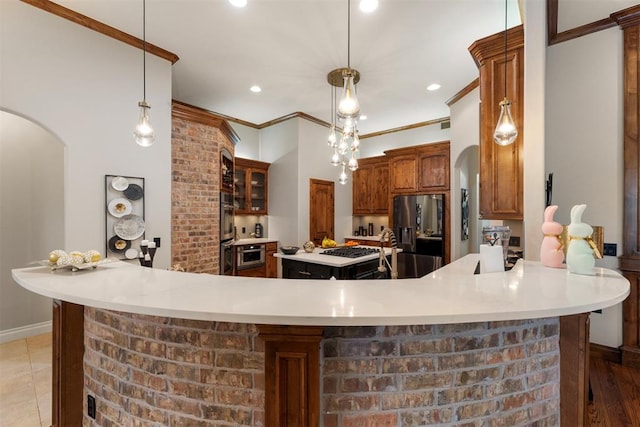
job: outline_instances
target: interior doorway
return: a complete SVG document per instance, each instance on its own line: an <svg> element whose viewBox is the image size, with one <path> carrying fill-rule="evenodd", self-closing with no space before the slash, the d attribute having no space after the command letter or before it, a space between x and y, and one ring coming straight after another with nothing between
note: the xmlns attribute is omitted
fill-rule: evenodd
<svg viewBox="0 0 640 427"><path fill-rule="evenodd" d="M309 197L310 202L309 209L309 227L310 239L318 246L320 246L324 237L335 239L334 232L334 217L335 183L332 181L328 181L310 178Z"/></svg>

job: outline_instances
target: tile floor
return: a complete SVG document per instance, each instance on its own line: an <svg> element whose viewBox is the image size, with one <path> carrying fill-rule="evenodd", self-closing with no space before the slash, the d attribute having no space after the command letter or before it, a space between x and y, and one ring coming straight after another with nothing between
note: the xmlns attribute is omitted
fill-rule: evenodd
<svg viewBox="0 0 640 427"><path fill-rule="evenodd" d="M5 343L0 345L0 427L47 427L51 425L52 371L52 335L48 333Z"/></svg>

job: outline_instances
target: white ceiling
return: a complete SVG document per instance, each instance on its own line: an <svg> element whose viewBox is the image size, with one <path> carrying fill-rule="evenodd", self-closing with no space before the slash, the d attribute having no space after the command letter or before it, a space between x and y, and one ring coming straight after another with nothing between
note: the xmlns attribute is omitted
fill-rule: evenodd
<svg viewBox="0 0 640 427"><path fill-rule="evenodd" d="M347 0L248 0L248 5L241 9L231 6L227 0L146 0L146 40L181 57L173 67L173 99L256 124L260 124L297 111L329 121L331 89L325 78L328 72L347 64ZM475 40L504 30L505 0L380 0L379 8L369 15L359 11L358 0L351 0L351 65L363 75L357 89L362 111L369 118L359 124L360 133L364 134L449 116L446 101L479 76L468 48ZM59 4L138 37L142 39L142 0L57 0ZM509 27L520 24L517 0L509 0ZM443 85L437 92L427 92L426 86L434 82ZM263 90L258 95L249 91L249 86L259 84ZM154 95L147 93L151 103Z"/></svg>

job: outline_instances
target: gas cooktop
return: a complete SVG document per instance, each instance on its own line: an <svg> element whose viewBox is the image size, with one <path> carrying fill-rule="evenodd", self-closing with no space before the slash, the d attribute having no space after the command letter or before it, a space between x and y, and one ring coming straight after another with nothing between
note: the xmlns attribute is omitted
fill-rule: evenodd
<svg viewBox="0 0 640 427"><path fill-rule="evenodd" d="M375 248L361 247L345 247L339 248L326 250L321 254L336 256L351 258L356 258L368 255L375 254L379 253L379 249Z"/></svg>

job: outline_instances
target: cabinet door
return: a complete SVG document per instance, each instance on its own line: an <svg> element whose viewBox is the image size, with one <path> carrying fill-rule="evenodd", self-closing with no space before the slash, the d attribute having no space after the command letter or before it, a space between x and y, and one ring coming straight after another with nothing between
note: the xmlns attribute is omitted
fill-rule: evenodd
<svg viewBox="0 0 640 427"><path fill-rule="evenodd" d="M270 243L266 243L266 278L277 278L277 258L273 256L277 250L277 243L273 242L268 242Z"/></svg>
<svg viewBox="0 0 640 427"><path fill-rule="evenodd" d="M353 178L352 195L353 205L352 209L354 214L367 214L371 213L371 202L372 196L371 192L372 166L362 166L353 173Z"/></svg>
<svg viewBox="0 0 640 427"><path fill-rule="evenodd" d="M419 189L426 191L445 189L449 189L449 158L448 154L434 154L428 153L419 155L419 170L420 184Z"/></svg>
<svg viewBox="0 0 640 427"><path fill-rule="evenodd" d="M251 211L255 214L267 214L267 175L266 171L254 169L250 169L250 181L249 186Z"/></svg>
<svg viewBox="0 0 640 427"><path fill-rule="evenodd" d="M250 209L247 197L247 190L248 178L247 174L248 170L243 168L236 165L235 171L234 182L235 187L234 194L234 206L237 214L248 213Z"/></svg>
<svg viewBox="0 0 640 427"><path fill-rule="evenodd" d="M390 179L390 190L395 193L412 192L418 188L417 173L417 158L415 154L410 154L391 158L389 165L390 169L389 173Z"/></svg>
<svg viewBox="0 0 640 427"><path fill-rule="evenodd" d="M376 214L388 215L389 209L389 167L387 161L376 166L373 166L371 176L372 196L372 211Z"/></svg>

